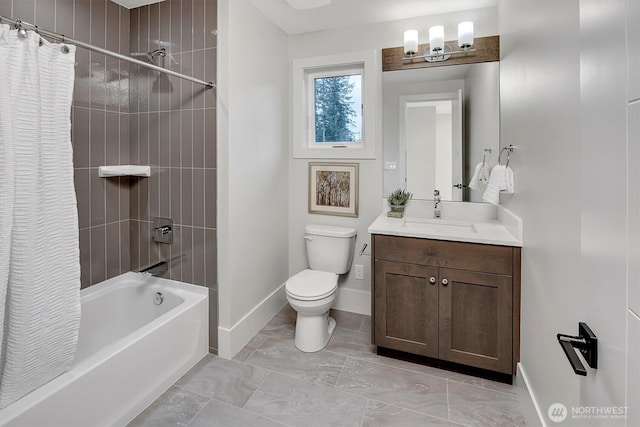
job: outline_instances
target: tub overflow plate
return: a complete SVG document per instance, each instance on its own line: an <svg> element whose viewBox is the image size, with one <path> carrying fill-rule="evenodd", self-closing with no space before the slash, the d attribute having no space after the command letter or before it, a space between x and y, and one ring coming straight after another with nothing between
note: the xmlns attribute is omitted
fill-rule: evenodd
<svg viewBox="0 0 640 427"><path fill-rule="evenodd" d="M155 305L159 305L163 303L164 298L162 293L160 292L156 292L153 299Z"/></svg>

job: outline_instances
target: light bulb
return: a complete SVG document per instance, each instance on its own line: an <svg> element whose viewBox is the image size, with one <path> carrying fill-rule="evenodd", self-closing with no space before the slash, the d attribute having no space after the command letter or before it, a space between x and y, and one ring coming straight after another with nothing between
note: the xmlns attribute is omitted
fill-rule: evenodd
<svg viewBox="0 0 640 427"><path fill-rule="evenodd" d="M460 48L467 49L473 45L474 41L474 27L473 22L469 21L464 21L466 22L461 22L458 26L458 45Z"/></svg>
<svg viewBox="0 0 640 427"><path fill-rule="evenodd" d="M430 50L431 54L435 54L442 53L444 49L444 26L434 26L429 29L429 34Z"/></svg>
<svg viewBox="0 0 640 427"><path fill-rule="evenodd" d="M404 32L404 50L405 54L409 55L413 55L417 53L418 47L418 30L408 30Z"/></svg>

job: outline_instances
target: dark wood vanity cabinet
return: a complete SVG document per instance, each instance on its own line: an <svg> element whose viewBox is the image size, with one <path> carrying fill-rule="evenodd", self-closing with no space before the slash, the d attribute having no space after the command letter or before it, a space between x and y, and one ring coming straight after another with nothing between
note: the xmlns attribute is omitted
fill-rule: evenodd
<svg viewBox="0 0 640 427"><path fill-rule="evenodd" d="M470 243L390 236L373 234L372 239L373 274L372 279L372 342L378 346L512 375L519 357L520 265L520 248Z"/></svg>

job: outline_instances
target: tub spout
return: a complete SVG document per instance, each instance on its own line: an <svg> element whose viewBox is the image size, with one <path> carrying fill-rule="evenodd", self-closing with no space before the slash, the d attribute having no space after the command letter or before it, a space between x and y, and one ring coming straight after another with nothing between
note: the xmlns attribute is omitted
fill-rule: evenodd
<svg viewBox="0 0 640 427"><path fill-rule="evenodd" d="M139 270L140 273L142 273L154 276L160 276L167 272L168 270L168 263L165 261L161 261L157 263Z"/></svg>

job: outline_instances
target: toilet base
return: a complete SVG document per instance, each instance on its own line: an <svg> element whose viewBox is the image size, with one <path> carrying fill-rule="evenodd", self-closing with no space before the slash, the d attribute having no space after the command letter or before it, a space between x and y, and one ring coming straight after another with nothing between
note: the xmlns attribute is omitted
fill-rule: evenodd
<svg viewBox="0 0 640 427"><path fill-rule="evenodd" d="M307 316L298 312L296 323L295 337L294 344L300 351L307 352L316 352L322 350L328 343L336 327L336 320L329 316L328 311L323 314Z"/></svg>

